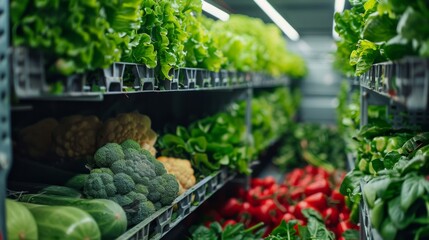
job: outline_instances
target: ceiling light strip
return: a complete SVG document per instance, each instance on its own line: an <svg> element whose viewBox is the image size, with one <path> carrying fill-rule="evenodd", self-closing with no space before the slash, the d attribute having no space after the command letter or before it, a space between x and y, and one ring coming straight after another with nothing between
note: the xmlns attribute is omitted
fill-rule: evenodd
<svg viewBox="0 0 429 240"><path fill-rule="evenodd" d="M227 21L229 18L230 17L228 13L225 12L211 4L205 1L202 1L202 10L215 17L223 21Z"/></svg>
<svg viewBox="0 0 429 240"><path fill-rule="evenodd" d="M299 40L300 36L298 32L282 17L268 1L264 0L254 0L254 1L267 15L285 34L288 37L292 40L295 41Z"/></svg>

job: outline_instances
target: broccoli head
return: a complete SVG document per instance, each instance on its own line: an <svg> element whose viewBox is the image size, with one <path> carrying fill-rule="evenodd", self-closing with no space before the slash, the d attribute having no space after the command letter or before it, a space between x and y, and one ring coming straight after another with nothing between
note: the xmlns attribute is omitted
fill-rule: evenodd
<svg viewBox="0 0 429 240"><path fill-rule="evenodd" d="M156 175L162 175L166 173L168 173L167 172L163 164L156 159L150 152L144 149L140 149L139 151L142 156L143 156L153 164L154 166L155 171Z"/></svg>
<svg viewBox="0 0 429 240"><path fill-rule="evenodd" d="M135 192L140 193L146 196L147 196L149 192L147 186L140 184L136 184L135 188Z"/></svg>
<svg viewBox="0 0 429 240"><path fill-rule="evenodd" d="M127 219L130 225L134 225L142 221L154 213L155 213L156 209L153 203L149 201L145 201L141 202L135 201L135 202L127 206L130 206L130 208L124 208L124 210L127 216Z"/></svg>
<svg viewBox="0 0 429 240"><path fill-rule="evenodd" d="M132 191L125 195L133 201L137 200L141 202L148 201L148 200L146 196L142 194L137 192Z"/></svg>
<svg viewBox="0 0 429 240"><path fill-rule="evenodd" d="M108 168L94 168L96 169L92 169L90 173L106 173L112 176L114 175L112 171Z"/></svg>
<svg viewBox="0 0 429 240"><path fill-rule="evenodd" d="M107 144L97 150L94 156L94 160L97 166L100 167L105 167L109 168L113 163L119 160L123 160L124 158L124 153L120 145L115 143L107 143Z"/></svg>
<svg viewBox="0 0 429 240"><path fill-rule="evenodd" d="M131 204L133 201L129 196L125 195L122 195L118 194L114 196L109 198L109 200L111 200L117 203L121 206L123 206Z"/></svg>
<svg viewBox="0 0 429 240"><path fill-rule="evenodd" d="M121 146L123 150L132 148L130 149L140 150L141 148L140 144L133 140L129 139L121 143Z"/></svg>
<svg viewBox="0 0 429 240"><path fill-rule="evenodd" d="M147 198L151 201L155 203L156 202L160 202L163 206L171 204L176 197L177 197L179 190L179 185L174 175L168 174L163 174L165 175L158 176L151 181L150 182L148 186L149 194L148 192Z"/></svg>
<svg viewBox="0 0 429 240"><path fill-rule="evenodd" d="M114 184L113 177L107 173L105 173L91 172L88 177L84 185L84 191L85 195L86 195L93 198L104 198L113 197L116 193L116 188Z"/></svg>
<svg viewBox="0 0 429 240"><path fill-rule="evenodd" d="M135 188L135 184L132 178L126 174L124 173L118 173L113 176L113 182L116 188L118 193L124 195L134 190Z"/></svg>
<svg viewBox="0 0 429 240"><path fill-rule="evenodd" d="M137 150L131 149L127 149L124 151L125 155L125 160L115 161L111 166L111 170L116 174L120 173L124 173L128 175L133 179L135 183L140 184L147 184L152 178L156 177L154 166L151 162L146 160Z"/></svg>

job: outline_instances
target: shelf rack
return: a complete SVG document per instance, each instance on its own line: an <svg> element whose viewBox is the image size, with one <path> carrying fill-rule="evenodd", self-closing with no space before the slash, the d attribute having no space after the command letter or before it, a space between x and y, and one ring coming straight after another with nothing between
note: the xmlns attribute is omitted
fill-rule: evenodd
<svg viewBox="0 0 429 240"><path fill-rule="evenodd" d="M6 230L6 224L3 217L5 214L6 179L12 162L11 149L12 145L10 123L10 108L9 75L9 63L8 59L9 39L9 0L0 0L0 239L7 239L5 234Z"/></svg>
<svg viewBox="0 0 429 240"><path fill-rule="evenodd" d="M155 69L149 68L142 64L120 62L116 62L107 68L87 74L78 74L61 78L60 83L63 87L63 93L52 93L46 80L43 65L44 60L43 55L37 52L31 51L26 48L19 47L12 50L12 79L14 92L17 98L25 100L70 101L102 101L105 95L118 94L133 94L145 92L197 91L220 91L251 88L266 88L289 85L290 81L287 77L274 78L262 73L244 72L225 70L221 70L217 72L199 68L184 68L172 69L170 72L170 79L156 79ZM131 84L129 79L127 85L124 81L126 71L128 74L128 78L133 79Z"/></svg>
<svg viewBox="0 0 429 240"><path fill-rule="evenodd" d="M359 78L361 95L361 126L368 125L368 105L378 105L387 106L386 117L394 128L409 127L414 127L418 126L426 130L429 126L429 58L407 57L397 61L374 64L370 69ZM361 210L360 214L361 232L361 239L378 240L382 239L377 231L371 227L370 217L370 211L365 201L363 199L360 204ZM361 190L365 183L361 181Z"/></svg>
<svg viewBox="0 0 429 240"><path fill-rule="evenodd" d="M217 191L222 188L225 184L233 179L236 175L235 173L225 169L223 169L212 174L206 177L173 201L172 205L162 208L145 220L132 228L116 239L148 240L149 239L153 240L160 239L185 218L194 211Z"/></svg>

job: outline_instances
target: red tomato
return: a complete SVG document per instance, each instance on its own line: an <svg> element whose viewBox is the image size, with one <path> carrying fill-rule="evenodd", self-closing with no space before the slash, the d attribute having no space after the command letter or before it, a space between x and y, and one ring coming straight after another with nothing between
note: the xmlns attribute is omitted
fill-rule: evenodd
<svg viewBox="0 0 429 240"><path fill-rule="evenodd" d="M312 175L307 175L299 181L298 186L304 187L304 188L310 184L313 183L314 180Z"/></svg>
<svg viewBox="0 0 429 240"><path fill-rule="evenodd" d="M317 210L322 211L327 208L327 199L326 195L321 192L310 195L303 200L303 201L307 202L310 205L316 208Z"/></svg>
<svg viewBox="0 0 429 240"><path fill-rule="evenodd" d="M302 187L297 187L291 191L290 196L291 194L291 199L294 200L300 200L302 197L304 193L304 188Z"/></svg>
<svg viewBox="0 0 429 240"><path fill-rule="evenodd" d="M278 220L278 225L283 219L286 223L289 222L291 220L296 219L296 217L290 213L286 213L281 216L280 217L279 222Z"/></svg>
<svg viewBox="0 0 429 240"><path fill-rule="evenodd" d="M336 204L339 208L342 208L344 206L345 202L345 197L337 190L333 190L330 197L331 197L331 199L332 203Z"/></svg>
<svg viewBox="0 0 429 240"><path fill-rule="evenodd" d="M293 214L295 210L295 206L293 205L289 205L287 208L287 212L290 213L292 213Z"/></svg>
<svg viewBox="0 0 429 240"><path fill-rule="evenodd" d="M286 176L285 180L285 184L293 186L297 186L299 182L299 181L302 177L304 175L304 171L301 169L297 168L292 171L292 172L287 175Z"/></svg>
<svg viewBox="0 0 429 240"><path fill-rule="evenodd" d="M303 209L307 209L309 208L313 209L317 211L316 209L305 201L300 201L295 205L294 216L295 216L299 219L304 220L305 218L303 214L302 215L302 211Z"/></svg>
<svg viewBox="0 0 429 240"><path fill-rule="evenodd" d="M331 191L329 183L327 180L326 180L323 179L316 182L311 183L310 185L306 186L304 192L306 196L308 196L320 192L330 196Z"/></svg>
<svg viewBox="0 0 429 240"><path fill-rule="evenodd" d="M259 205L260 205L262 200L261 199L263 196L262 192L262 188L260 185L249 190L247 196L247 200L250 204L254 206Z"/></svg>
<svg viewBox="0 0 429 240"><path fill-rule="evenodd" d="M312 175L316 175L318 172L318 168L314 166L310 165L308 165L304 167L305 172Z"/></svg>
<svg viewBox="0 0 429 240"><path fill-rule="evenodd" d="M324 217L326 225L330 226L334 226L338 224L339 218L339 211L335 208L330 207L330 208L325 209L322 213L323 218Z"/></svg>
<svg viewBox="0 0 429 240"><path fill-rule="evenodd" d="M241 208L241 203L238 199L234 198L233 198L228 199L228 200L220 211L223 216L227 218L230 217L234 216L238 214Z"/></svg>
<svg viewBox="0 0 429 240"><path fill-rule="evenodd" d="M210 226L212 222L210 221L208 221L204 223L204 226L208 228L210 228Z"/></svg>
<svg viewBox="0 0 429 240"><path fill-rule="evenodd" d="M350 229L354 229L354 226L348 221L342 221L340 222L339 222L337 226L337 230L340 235L341 236L346 230Z"/></svg>
<svg viewBox="0 0 429 240"><path fill-rule="evenodd" d="M238 223L236 221L232 219L228 219L227 221L226 219L222 226L223 230L227 225L234 225Z"/></svg>
<svg viewBox="0 0 429 240"><path fill-rule="evenodd" d="M276 193L278 189L278 185L277 184L273 184L271 185L267 188L262 191L262 197L267 197L271 196Z"/></svg>
<svg viewBox="0 0 429 240"><path fill-rule="evenodd" d="M339 218L340 220L344 221L349 220L350 216L350 212L349 210L345 208L341 213L340 211Z"/></svg>
<svg viewBox="0 0 429 240"><path fill-rule="evenodd" d="M268 224L271 222L275 222L278 217L277 218L278 212L277 207L273 200L271 199L266 199L268 200L264 200L262 204L254 210L254 217L258 220L262 221L266 224Z"/></svg>
<svg viewBox="0 0 429 240"><path fill-rule="evenodd" d="M250 223L254 214L254 210L251 204L247 202L244 202L242 205L241 209L238 215L238 217L239 221L245 224L246 224Z"/></svg>
<svg viewBox="0 0 429 240"><path fill-rule="evenodd" d="M283 206L287 206L288 204L288 197L289 199L288 192L288 188L286 186L282 185L277 189L276 194L277 199Z"/></svg>

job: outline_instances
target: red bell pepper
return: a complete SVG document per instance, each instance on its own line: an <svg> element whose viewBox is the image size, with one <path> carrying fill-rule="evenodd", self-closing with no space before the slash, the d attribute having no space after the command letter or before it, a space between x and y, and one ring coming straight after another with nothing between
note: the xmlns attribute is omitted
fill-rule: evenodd
<svg viewBox="0 0 429 240"><path fill-rule="evenodd" d="M338 224L339 220L339 211L335 208L330 207L330 208L325 209L322 213L323 218L324 217L326 225L329 226L335 226Z"/></svg>
<svg viewBox="0 0 429 240"><path fill-rule="evenodd" d="M331 200L332 203L338 206L339 209L342 209L344 206L345 202L345 198L338 190L334 189L331 194L330 196Z"/></svg>
<svg viewBox="0 0 429 240"><path fill-rule="evenodd" d="M299 201L295 206L294 212L294 216L295 216L299 219L304 220L306 219L302 213L303 208L304 209L308 209L309 208L313 209L317 211L316 209L305 201Z"/></svg>
<svg viewBox="0 0 429 240"><path fill-rule="evenodd" d="M331 189L328 181L323 179L316 182L314 182L307 186L304 191L305 195L308 196L319 192L323 193L327 195L330 195L331 191Z"/></svg>
<svg viewBox="0 0 429 240"><path fill-rule="evenodd" d="M325 194L321 192L317 192L319 193L316 193L306 197L303 201L307 202L310 205L314 207L321 212L327 208L327 198Z"/></svg>
<svg viewBox="0 0 429 240"><path fill-rule="evenodd" d="M232 217L238 214L241 208L242 203L236 198L230 198L225 204L220 211L223 217L227 218Z"/></svg>
<svg viewBox="0 0 429 240"><path fill-rule="evenodd" d="M293 186L297 186L300 180L304 174L304 170L297 168L295 169L285 177L285 184Z"/></svg>
<svg viewBox="0 0 429 240"><path fill-rule="evenodd" d="M290 196L292 200L300 200L302 197L304 193L304 188L302 187L297 187L295 188L291 191Z"/></svg>

